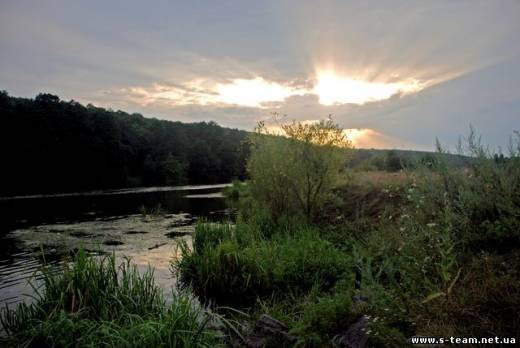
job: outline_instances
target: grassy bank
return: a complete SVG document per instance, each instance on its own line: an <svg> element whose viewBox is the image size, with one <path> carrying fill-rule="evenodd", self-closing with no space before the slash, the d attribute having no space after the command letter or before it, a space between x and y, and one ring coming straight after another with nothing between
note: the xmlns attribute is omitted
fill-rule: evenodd
<svg viewBox="0 0 520 348"><path fill-rule="evenodd" d="M176 264L183 283L208 303L232 305L248 313L246 320L253 322L262 314L268 314L286 324L294 342L270 342L274 345L326 347L362 317L367 318L364 334L368 339L368 347L401 347L409 345L408 338L415 335L442 337L456 336L477 337L520 337L520 147L513 147L509 157L492 156L470 136L466 154L470 156L465 167L452 167L441 153L430 163L397 173L379 172L344 172L311 217L299 208L297 196L290 193L292 166L284 173L283 161L277 162L280 178L262 178L270 184L269 198L281 198L273 205L265 195L256 197L260 180L252 181L246 186L237 184L230 190L235 198L239 197L240 216L235 226L201 223L196 227L193 251L185 248L182 260ZM261 175L278 175L263 168Z"/></svg>
<svg viewBox="0 0 520 348"><path fill-rule="evenodd" d="M210 328L208 324L218 322L219 318L208 312L189 296L180 294L175 296L171 305L166 305L161 291L155 284L151 271L142 275L127 261L118 266L111 255L99 261L80 251L62 272L56 273L47 268L43 268L43 283L36 295L36 301L32 304L21 304L14 310L4 310L0 319L6 334L0 338L1 345L7 347L212 347L221 345L223 341L220 333Z"/></svg>

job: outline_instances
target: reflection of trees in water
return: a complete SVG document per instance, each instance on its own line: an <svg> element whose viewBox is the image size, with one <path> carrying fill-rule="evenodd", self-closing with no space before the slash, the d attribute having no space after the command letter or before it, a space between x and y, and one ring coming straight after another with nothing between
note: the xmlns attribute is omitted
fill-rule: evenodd
<svg viewBox="0 0 520 348"><path fill-rule="evenodd" d="M110 218L114 216L142 213L139 208L143 207L147 210L152 210L160 205L162 213L172 213L185 212L190 214L207 216L212 211L218 211L226 208L225 200L221 198L203 198L189 199L184 197L190 193L203 194L211 194L219 192L223 189L219 187L198 190L180 191L151 191L136 193L129 192L123 194L105 195L107 194L79 196L45 197L32 199L0 200L0 209L3 213L3 217L0 221L0 233L6 233L13 229L36 224L64 221L86 221L98 217L105 217Z"/></svg>

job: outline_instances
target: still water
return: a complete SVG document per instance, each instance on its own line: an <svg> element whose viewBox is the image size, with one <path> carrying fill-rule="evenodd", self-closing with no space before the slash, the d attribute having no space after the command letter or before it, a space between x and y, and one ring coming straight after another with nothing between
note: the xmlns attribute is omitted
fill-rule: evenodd
<svg viewBox="0 0 520 348"><path fill-rule="evenodd" d="M38 270L43 263L42 250L45 256L45 262L58 270L63 262L81 246L94 256L114 252L117 258L129 257L141 272L153 266L156 283L163 289L167 300L176 284L170 269L171 260L179 256L177 247L179 240L190 244L195 221L201 218L213 220L232 220L234 212L227 208L221 190L228 185L213 185L170 187L156 187L79 193L0 198L0 210L2 214L0 225L0 305L11 307L21 301L30 301L33 291L28 281L38 284Z"/></svg>

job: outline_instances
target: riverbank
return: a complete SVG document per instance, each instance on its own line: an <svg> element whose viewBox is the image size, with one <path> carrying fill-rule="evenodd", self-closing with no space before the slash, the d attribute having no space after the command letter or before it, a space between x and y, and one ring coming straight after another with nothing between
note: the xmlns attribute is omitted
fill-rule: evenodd
<svg viewBox="0 0 520 348"><path fill-rule="evenodd" d="M336 200L330 202L312 225L297 217L285 217L275 220L253 200L247 184L237 184L225 192L228 197L234 197L241 212L235 224L218 223L201 220L195 225L193 247L180 243L181 257L170 262L186 291L192 291L197 300L183 292L168 305L160 297L148 273L135 274L125 265L117 268L110 257L97 266L80 253L69 270L44 281L46 290L33 307L24 305L16 312L2 316L9 333L8 346L32 341L33 346L49 345L68 346L74 342L118 347L170 346L303 346L310 347L347 346L355 336L359 347L403 347L409 344L408 338L417 335L432 336L443 335L484 337L494 332L496 336L515 337L518 327L520 253L514 233L499 234L500 230L489 230L487 234L476 234L475 226L489 226L489 222L465 219L472 211L446 208L447 199L452 208L460 204L464 196L445 194L445 188L464 177L466 188L478 189L481 180L463 172L435 173L414 171L406 173L355 173L349 182L335 190ZM485 195L478 195L471 200L504 197L484 188ZM495 217L493 226L507 222L501 214ZM130 309L117 307L125 301L131 302ZM122 280L110 285L118 271ZM504 246L501 238L505 238L510 242ZM462 225L459 221L467 221L471 226ZM482 202L473 206L482 210ZM53 341L55 337L63 337L62 341Z"/></svg>
<svg viewBox="0 0 520 348"><path fill-rule="evenodd" d="M301 218L288 216L275 219L252 198L247 185L237 185L228 191L228 196L239 197L241 214L235 226L201 223L196 226L193 250L186 248L182 257L175 263L183 284L189 285L203 301L219 306L232 306L247 314L236 318L248 322L242 334L244 346L248 341L248 335L256 335L253 327L267 317L279 321L278 329L262 336L261 343L267 346L295 346L316 347L339 346L402 347L410 345L409 337L417 336L519 337L520 317L520 244L518 212L520 203L510 189L519 185L520 173L517 161L506 166L483 160L473 168L463 171L440 167L434 171L427 169L396 173L372 172L353 173L349 181L335 190L335 198L326 205L311 225ZM506 179L511 185L501 186Z"/></svg>

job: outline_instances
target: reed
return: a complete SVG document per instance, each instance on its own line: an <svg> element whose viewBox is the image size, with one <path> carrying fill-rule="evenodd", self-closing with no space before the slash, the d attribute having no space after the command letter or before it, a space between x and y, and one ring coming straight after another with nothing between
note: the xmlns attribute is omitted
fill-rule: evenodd
<svg viewBox="0 0 520 348"><path fill-rule="evenodd" d="M176 294L171 305L166 306L161 290L154 284L153 271L149 270L140 275L128 258L118 265L113 254L100 259L94 259L81 249L74 257L71 263L65 265L62 272L55 273L47 266L42 267L43 284L35 289L36 293L35 302L31 304L21 304L15 309L2 311L0 320L6 334L1 339L0 343L4 346L45 347L133 347L164 346L187 347L214 347L222 344L222 334L209 328L209 324L219 320L218 316L209 312L189 296L185 294Z"/></svg>

